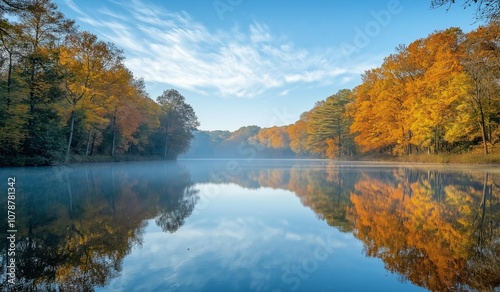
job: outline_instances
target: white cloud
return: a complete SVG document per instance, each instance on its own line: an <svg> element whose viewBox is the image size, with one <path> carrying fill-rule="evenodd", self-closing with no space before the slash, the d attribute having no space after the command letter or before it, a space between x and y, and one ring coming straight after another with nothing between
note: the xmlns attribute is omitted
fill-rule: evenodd
<svg viewBox="0 0 500 292"><path fill-rule="evenodd" d="M99 9L95 15L86 14L70 0L65 0L69 7L80 15L80 20L96 28L98 35L114 43L125 51L127 56L126 64L138 77L142 77L149 82L162 83L202 93L216 94L223 97L245 97L249 98L271 93L278 95L289 92L291 85L303 84L322 85L335 83L340 84L360 73L358 67L349 68L345 63L342 56L329 49L318 52L313 52L296 46L282 37L275 37L265 24L256 22L250 25L247 32L236 27L228 31L214 31L195 21L185 12L175 13L164 11L157 7L148 6L137 0L133 1L122 6L127 15L120 14L107 8Z"/></svg>
<svg viewBox="0 0 500 292"><path fill-rule="evenodd" d="M289 93L289 89L284 89L286 90L281 91L279 95L281 96L285 96Z"/></svg>
<svg viewBox="0 0 500 292"><path fill-rule="evenodd" d="M79 14L82 15L84 14L75 3L71 0L64 0L64 1L68 7L69 7L74 11Z"/></svg>
<svg viewBox="0 0 500 292"><path fill-rule="evenodd" d="M113 18L118 19L125 21L129 21L129 18L123 15L118 14L112 11L105 7L99 10L99 13L105 15L103 16L108 16Z"/></svg>

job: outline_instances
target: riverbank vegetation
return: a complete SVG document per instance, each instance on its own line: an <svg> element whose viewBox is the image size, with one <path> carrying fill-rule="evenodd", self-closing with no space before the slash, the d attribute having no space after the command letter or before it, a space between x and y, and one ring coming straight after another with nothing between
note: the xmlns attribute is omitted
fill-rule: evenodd
<svg viewBox="0 0 500 292"><path fill-rule="evenodd" d="M154 101L147 94L144 81L124 66L124 53L112 43L102 41L95 35L78 29L74 22L66 18L51 0L1 0L0 5L0 141L0 160L2 165L46 165L63 163L155 158L174 159L186 152L184 157L307 158L353 159L380 157L404 161L459 162L498 162L500 135L500 23L492 16L489 23L465 34L457 27L439 31L406 45L401 45L377 67L365 72L359 85L352 89L343 89L319 102L291 125L267 128L247 126L235 131L195 131L199 124L194 110L176 89L167 90Z"/></svg>
<svg viewBox="0 0 500 292"><path fill-rule="evenodd" d="M125 66L123 52L113 44L100 40L93 34L79 30L73 21L66 19L51 0L19 1L1 1L0 54L0 93L2 97L0 104L0 160L2 165L44 165L72 162L72 157L84 157L85 161L92 161L91 157L107 156L112 157L129 155L137 157L160 156L166 159L171 159L186 151L194 129L199 125L194 111L179 92L173 89L167 90L154 102L145 91L144 81L134 76Z"/></svg>

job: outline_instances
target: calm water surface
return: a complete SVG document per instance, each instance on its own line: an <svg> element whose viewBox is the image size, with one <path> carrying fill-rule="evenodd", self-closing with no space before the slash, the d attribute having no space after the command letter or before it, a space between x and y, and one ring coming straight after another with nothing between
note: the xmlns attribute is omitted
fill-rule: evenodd
<svg viewBox="0 0 500 292"><path fill-rule="evenodd" d="M498 167L472 166L412 166L366 163L338 163L322 160L183 160L175 162L122 163L39 168L0 168L1 215L1 283L3 291L425 291L498 291L500 286L500 171ZM16 177L16 255L16 287L8 286L6 266L8 262L7 177Z"/></svg>

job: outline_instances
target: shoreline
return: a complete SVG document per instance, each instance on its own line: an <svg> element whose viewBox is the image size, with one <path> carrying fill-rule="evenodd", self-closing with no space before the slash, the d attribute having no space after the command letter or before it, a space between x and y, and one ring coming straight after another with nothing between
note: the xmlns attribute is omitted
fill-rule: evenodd
<svg viewBox="0 0 500 292"><path fill-rule="evenodd" d="M480 153L470 153L456 154L447 153L443 154L416 154L401 156L388 156L390 155L378 156L368 155L362 158L364 160L391 162L414 163L431 164L456 165L462 164L475 165L500 165L500 153L492 153L487 155Z"/></svg>
<svg viewBox="0 0 500 292"><path fill-rule="evenodd" d="M458 166L472 165L481 166L500 166L500 153L493 153L486 155L478 153L465 153L461 154L417 154L401 156L395 156L384 154L364 154L347 157L343 157L340 159L332 159L312 157L268 158L264 157L260 158L232 157L199 157L193 158L187 157L183 157L176 159L165 159L160 156L123 155L114 157L101 155L97 156L87 156L75 155L71 157L69 163L58 163L44 166L56 166L105 163L122 162L161 161L166 161L183 160L187 161L194 160L272 160L322 160L336 162L353 162L376 163L393 163L400 164L429 165L439 166L437 165ZM38 167L44 165L4 165L0 167Z"/></svg>

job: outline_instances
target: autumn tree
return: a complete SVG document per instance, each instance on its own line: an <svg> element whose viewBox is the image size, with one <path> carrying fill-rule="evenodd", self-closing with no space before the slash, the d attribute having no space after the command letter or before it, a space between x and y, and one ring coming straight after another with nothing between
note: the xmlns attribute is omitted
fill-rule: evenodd
<svg viewBox="0 0 500 292"><path fill-rule="evenodd" d="M109 121L108 127L110 140L109 147L112 149L108 152L113 158L117 149L121 154L128 150L130 145L135 145L139 142L134 135L141 123L141 108L138 104L144 100L141 90L137 88L132 72L123 66L118 66L108 73L113 79L113 85L106 90L107 99L105 103L108 110L106 115Z"/></svg>
<svg viewBox="0 0 500 292"><path fill-rule="evenodd" d="M449 148L447 131L456 119L456 108L458 104L466 95L465 85L467 81L466 76L460 61L463 54L461 44L465 35L457 28L452 28L434 33L425 38L414 42L407 47L409 61L413 63L421 70L420 74L416 74L407 85L408 98L408 126L411 132L410 143L420 149L425 148L430 152L437 153Z"/></svg>
<svg viewBox="0 0 500 292"><path fill-rule="evenodd" d="M75 121L79 113L87 124L87 130L91 135L93 128L108 124L105 114L107 110L114 110L114 107L108 105L114 100L108 94L112 86L116 87L123 86L124 80L121 84L116 80L120 80L118 72L122 66L123 57L120 51L116 49L113 45L98 40L96 36L87 32L82 32L69 35L66 41L67 45L61 50L61 63L64 73L64 84L66 105L61 108L61 113L68 122L69 133L66 151L66 162L68 162L73 140Z"/></svg>
<svg viewBox="0 0 500 292"><path fill-rule="evenodd" d="M142 154L149 154L145 151L147 146L151 145L151 142L149 138L153 133L155 129L159 128L160 124L159 119L159 115L161 108L149 95L146 89L145 80L141 77L133 79L133 86L135 91L137 102L137 108L140 113L140 119L139 126L133 135L137 142L129 146L129 153L133 153L133 149Z"/></svg>
<svg viewBox="0 0 500 292"><path fill-rule="evenodd" d="M160 106L151 99L145 90L145 86L144 81L133 77L131 72L124 68L128 83L124 85L122 89L127 89L122 92L113 112L112 122L111 126L112 132L112 147L111 154L114 155L114 151L117 150L121 153L150 154L148 150L151 145L150 137L153 135L155 129L160 128L159 120Z"/></svg>
<svg viewBox="0 0 500 292"><path fill-rule="evenodd" d="M387 151L395 153L404 153L409 143L409 136L407 123L408 115L408 109L406 100L408 96L405 91L406 84L412 76L402 68L398 66L402 63L398 60L401 55L392 55L387 58L382 66L365 72L362 77L362 84L353 89L354 103L349 114L353 117L353 122L351 128L351 133L356 134L355 141L360 146L363 151Z"/></svg>
<svg viewBox="0 0 500 292"><path fill-rule="evenodd" d="M425 38L417 40L406 46L400 46L396 53L387 57L381 67L369 70L363 76L362 83L353 90L354 100L351 113L353 117L351 132L358 134L355 141L366 151L387 151L396 154L408 154L414 152L438 153L444 151L449 151L458 146L464 141L473 141L476 133L481 133L484 146L495 134L498 114L497 97L498 85L495 81L498 61L495 56L497 38L494 32L490 33L490 41L486 41L486 36L478 37L472 42L475 32L470 33L471 37L464 35L459 28L451 28L443 31L437 31Z"/></svg>
<svg viewBox="0 0 500 292"><path fill-rule="evenodd" d="M307 126L307 119L309 112L304 112L300 117L300 119L293 124L288 126L288 133L290 140L290 144L289 146L292 151L298 155L303 156L309 154L307 144L308 139Z"/></svg>
<svg viewBox="0 0 500 292"><path fill-rule="evenodd" d="M488 143L498 139L500 135L498 127L500 123L500 97L498 93L500 90L500 86L498 82L500 74L500 25L492 22L487 26L481 26L476 30L468 33L464 45L466 53L462 60L462 64L471 82L470 84L467 101L470 110L468 114L478 127L469 127L469 129L477 129L475 133L479 132L483 144L483 148L485 155L489 153Z"/></svg>
<svg viewBox="0 0 500 292"><path fill-rule="evenodd" d="M289 147L290 139L286 127L279 127L275 126L275 127L266 128L262 128L256 136L256 140L262 145L269 148L280 149L284 149Z"/></svg>

